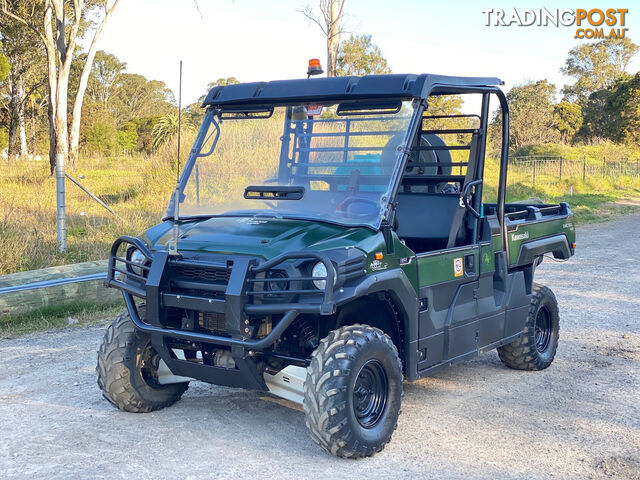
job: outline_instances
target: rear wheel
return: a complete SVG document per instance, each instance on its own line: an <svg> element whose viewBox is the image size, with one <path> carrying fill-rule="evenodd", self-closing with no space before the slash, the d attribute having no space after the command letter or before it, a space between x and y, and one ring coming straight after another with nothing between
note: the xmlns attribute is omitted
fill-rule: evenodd
<svg viewBox="0 0 640 480"><path fill-rule="evenodd" d="M530 307L523 334L520 338L513 342L498 348L498 353L502 362L511 368L523 370L541 370L546 368L553 362L559 341L559 313L556 299L552 291L547 287L538 284L534 284Z"/></svg>
<svg viewBox="0 0 640 480"><path fill-rule="evenodd" d="M330 332L313 353L304 387L304 406L307 426L310 430L312 438L326 451L340 457L355 458L367 457L382 450L389 441L396 427L401 405L403 376L401 363L395 346L389 337L379 329L364 325L350 325Z"/></svg>
<svg viewBox="0 0 640 480"><path fill-rule="evenodd" d="M128 313L123 311L107 329L98 353L97 366L98 384L105 398L115 406L122 410L137 413L154 411L171 405L177 401L188 388L188 382L163 385L158 383L158 366L161 358L153 348L150 335L137 331ZM138 307L139 316L144 320L146 312L145 305Z"/></svg>

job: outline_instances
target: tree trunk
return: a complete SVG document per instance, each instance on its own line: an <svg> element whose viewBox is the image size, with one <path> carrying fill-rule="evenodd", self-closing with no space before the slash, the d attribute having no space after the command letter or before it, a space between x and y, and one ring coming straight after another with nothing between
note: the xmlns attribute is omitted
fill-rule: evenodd
<svg viewBox="0 0 640 480"><path fill-rule="evenodd" d="M70 133L69 142L69 160L72 168L75 168L78 156L80 129L83 102L89 78L97 50L97 44L106 23L116 6L119 0L116 0L110 9L106 11L104 17L96 30L88 51L81 75L74 103Z"/></svg>
<svg viewBox="0 0 640 480"><path fill-rule="evenodd" d="M330 10L329 14L330 20L327 25L327 77L334 77L336 74L337 60L340 40L342 16L343 12L342 8L344 1L341 4L340 0L330 0L330 5L329 6Z"/></svg>
<svg viewBox="0 0 640 480"><path fill-rule="evenodd" d="M66 160L69 152L68 143L67 105L68 83L68 75L65 71L64 66L61 66L58 77L56 93L56 106L54 114L54 119L55 141L56 145L55 154L62 154Z"/></svg>
<svg viewBox="0 0 640 480"><path fill-rule="evenodd" d="M18 152L18 127L19 123L18 116L18 105L20 101L18 94L17 84L14 80L11 84L9 108L9 117L8 146L8 159L14 159Z"/></svg>
<svg viewBox="0 0 640 480"><path fill-rule="evenodd" d="M36 133L37 135L36 128L36 120L35 122L36 115L35 110L36 112L35 104L32 99L31 104L31 110L30 123L31 133L30 148L30 152L33 156L37 156Z"/></svg>
<svg viewBox="0 0 640 480"><path fill-rule="evenodd" d="M327 44L327 77L336 77L337 54L335 52L337 51L335 41L328 39Z"/></svg>
<svg viewBox="0 0 640 480"><path fill-rule="evenodd" d="M17 85L18 99L17 111L17 115L19 134L19 155L23 157L28 155L27 146L26 134L25 115L25 95L24 88L20 80Z"/></svg>
<svg viewBox="0 0 640 480"><path fill-rule="evenodd" d="M53 176L55 170L56 160L55 156L56 150L55 133L54 129L55 119L53 97L50 90L48 92L49 99L47 103L47 111L49 122L49 154L50 172Z"/></svg>

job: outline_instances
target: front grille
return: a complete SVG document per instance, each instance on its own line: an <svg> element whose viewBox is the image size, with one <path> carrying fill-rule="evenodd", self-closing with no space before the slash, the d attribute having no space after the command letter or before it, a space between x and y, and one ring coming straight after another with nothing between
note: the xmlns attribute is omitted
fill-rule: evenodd
<svg viewBox="0 0 640 480"><path fill-rule="evenodd" d="M204 329L208 330L214 333L224 333L226 330L225 316L223 314L211 312L198 312L198 322L200 327Z"/></svg>
<svg viewBox="0 0 640 480"><path fill-rule="evenodd" d="M169 281L168 285L170 293L182 294L209 298L224 299L226 288L230 278L231 269L224 266L212 265L205 265L181 264L177 262L169 266L170 270L167 275Z"/></svg>
<svg viewBox="0 0 640 480"><path fill-rule="evenodd" d="M228 283L230 276L230 270L224 268L208 267L179 266L176 270L177 276L190 279L204 280L212 282L221 282Z"/></svg>

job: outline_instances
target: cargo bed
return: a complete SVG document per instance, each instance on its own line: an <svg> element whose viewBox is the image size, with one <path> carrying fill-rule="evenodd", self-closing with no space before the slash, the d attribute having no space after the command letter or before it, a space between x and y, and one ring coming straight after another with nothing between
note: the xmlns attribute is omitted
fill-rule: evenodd
<svg viewBox="0 0 640 480"><path fill-rule="evenodd" d="M567 203L563 202L555 205L545 204L511 203L505 205L505 220L508 261L509 268L525 266L532 263L535 258L547 254L552 254L557 259L567 259L574 253L575 245L575 226L573 214ZM490 215L495 214L496 204L484 204L484 215Z"/></svg>

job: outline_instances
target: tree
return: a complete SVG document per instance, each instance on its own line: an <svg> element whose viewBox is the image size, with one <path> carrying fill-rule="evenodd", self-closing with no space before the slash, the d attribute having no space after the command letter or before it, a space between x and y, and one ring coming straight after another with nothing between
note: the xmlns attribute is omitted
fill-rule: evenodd
<svg viewBox="0 0 640 480"><path fill-rule="evenodd" d="M563 101L554 106L554 111L555 127L560 134L561 140L565 143L569 143L579 130L583 122L582 109L579 104Z"/></svg>
<svg viewBox="0 0 640 480"><path fill-rule="evenodd" d="M115 92L119 76L126 68L126 63L122 62L114 55L101 50L96 52L90 75L87 84L87 94L90 99L96 102L101 102L106 106Z"/></svg>
<svg viewBox="0 0 640 480"><path fill-rule="evenodd" d="M620 141L635 144L637 147L640 143L640 72L637 72L634 76L628 75L620 78L613 87L606 101L604 110L609 114L610 120L605 131L608 137L615 141Z"/></svg>
<svg viewBox="0 0 640 480"><path fill-rule="evenodd" d="M510 106L510 143L514 150L526 145L536 145L556 141L558 134L554 127L554 104L555 86L546 80L527 83L513 87L506 96ZM499 121L498 116L493 121Z"/></svg>
<svg viewBox="0 0 640 480"><path fill-rule="evenodd" d="M225 86L230 85L239 84L240 82L236 77L232 76L226 78L222 77L212 82L208 83L205 94L199 97L198 102L200 105L204 101L206 97L210 90L217 86ZM188 108L192 108L191 104Z"/></svg>
<svg viewBox="0 0 640 480"><path fill-rule="evenodd" d="M154 125L162 118L160 115L154 115L152 116L135 118L130 121L135 124L137 136L136 150L149 154L153 152L153 136L152 134Z"/></svg>
<svg viewBox="0 0 640 480"><path fill-rule="evenodd" d="M1 16L0 21L0 30L4 41L2 49L10 66L10 72L2 86L2 98L9 100L5 106L9 112L8 139L8 152L10 157L28 155L26 124L26 108L30 98L43 87L44 69L43 52L38 38L21 24L6 16Z"/></svg>
<svg viewBox="0 0 640 480"><path fill-rule="evenodd" d="M241 82L235 78L237 77L231 76L231 77L223 78L224 77L219 78L215 81L209 83L207 89L209 90L216 86L225 86L229 85L238 84Z"/></svg>
<svg viewBox="0 0 640 480"><path fill-rule="evenodd" d="M172 92L162 81L146 79L143 75L127 73L121 73L116 81L115 92L108 105L119 127L133 118L161 114L167 114L174 110L175 99Z"/></svg>
<svg viewBox="0 0 640 480"><path fill-rule="evenodd" d="M607 126L611 121L611 111L606 109L607 102L611 93L610 89L604 89L593 92L582 103L582 107L583 123L577 135L581 139L590 143L596 143L604 140L607 136Z"/></svg>
<svg viewBox="0 0 640 480"><path fill-rule="evenodd" d="M203 122L205 110L201 107L204 97L200 97L203 98L197 102L190 104L182 110L191 123L195 125L199 125Z"/></svg>
<svg viewBox="0 0 640 480"><path fill-rule="evenodd" d="M60 154L74 165L77 159L83 98L97 48L97 43L107 21L118 4L119 0L92 0L75 0L68 2L61 0L1 0L0 4L2 13L35 32L45 47L48 69L50 133L50 160L52 173L55 163L55 154ZM79 40L90 31L94 32L90 42L85 63L82 70L70 120L72 125L68 128L68 91L71 66Z"/></svg>
<svg viewBox="0 0 640 480"><path fill-rule="evenodd" d="M371 42L371 35L351 35L349 39L342 42L339 49L336 68L336 76L359 76L373 74L387 74L392 72L388 66L387 61L383 56L380 48Z"/></svg>
<svg viewBox="0 0 640 480"><path fill-rule="evenodd" d="M3 46L2 42L0 42L0 82L4 81L8 75L10 71L10 64L8 58L4 55L2 54Z"/></svg>
<svg viewBox="0 0 640 480"><path fill-rule="evenodd" d="M81 136L81 142L83 149L86 153L108 156L114 153L117 145L118 133L114 120L105 106L99 103L93 103L90 105L85 105L83 109L83 126Z"/></svg>
<svg viewBox="0 0 640 480"><path fill-rule="evenodd" d="M170 141L173 137L177 135L178 129L178 115L174 113L171 113L164 116L154 125L152 134L153 136L153 148L156 149ZM181 119L180 131L184 131L194 130L196 128L187 117L186 119Z"/></svg>
<svg viewBox="0 0 640 480"><path fill-rule="evenodd" d="M138 129L136 123L132 121L128 121L118 132L117 141L118 148L120 152L129 154L133 153L136 148L138 141L139 136L138 133Z"/></svg>
<svg viewBox="0 0 640 480"><path fill-rule="evenodd" d="M5 80L8 75L10 71L10 65L9 61L6 56L2 55L2 42L0 42L0 84ZM0 151L4 151L4 150L8 145L8 139L6 133L4 129L0 129Z"/></svg>
<svg viewBox="0 0 640 480"><path fill-rule="evenodd" d="M626 37L622 39L609 38L595 43L588 43L577 46L570 50L569 55L560 71L565 75L576 79L575 84L565 86L563 90L566 99L583 103L588 99L589 95L597 91L609 88L624 71L632 58L638 52L638 46Z"/></svg>
<svg viewBox="0 0 640 480"><path fill-rule="evenodd" d="M341 36L344 31L344 7L346 0L319 0L319 9L322 15L317 15L313 9L308 5L301 13L320 28L326 38L327 54L327 76L332 77L336 76L337 60Z"/></svg>
<svg viewBox="0 0 640 480"><path fill-rule="evenodd" d="M464 102L460 95L438 95L429 97L427 101L427 113L429 117L441 117L455 115L459 115L463 113L461 109ZM425 128L434 129L470 128L470 119L462 117L454 117L450 118L431 118L426 121ZM464 133L459 140L464 141Z"/></svg>

